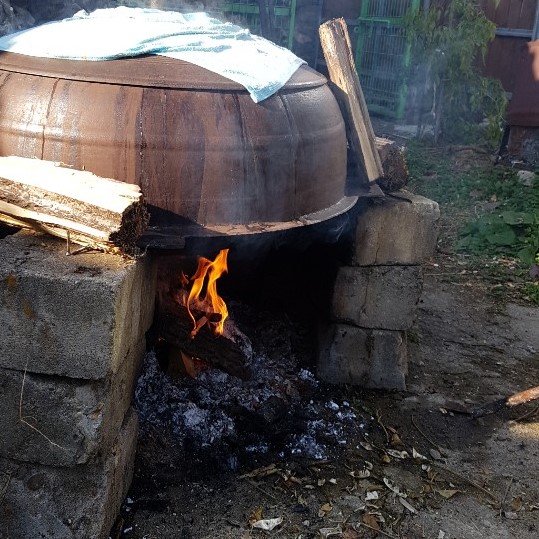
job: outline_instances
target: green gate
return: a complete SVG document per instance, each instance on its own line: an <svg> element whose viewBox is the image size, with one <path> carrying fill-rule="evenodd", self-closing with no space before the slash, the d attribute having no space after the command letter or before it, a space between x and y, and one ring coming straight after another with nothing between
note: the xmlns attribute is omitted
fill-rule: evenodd
<svg viewBox="0 0 539 539"><path fill-rule="evenodd" d="M296 0L266 0L266 4L268 9L268 20L271 34L270 38L276 43L291 50L293 45L296 7ZM260 11L258 2L251 0L237 0L235 1L224 1L222 9L227 18L238 25L246 27L254 34L261 35Z"/></svg>
<svg viewBox="0 0 539 539"><path fill-rule="evenodd" d="M404 25L404 17L409 10L419 11L420 0L363 0L357 28L358 36L356 52L356 66L369 110L391 118L402 119L404 115L407 95L406 78L406 70L410 63L411 53L411 45L406 36Z"/></svg>

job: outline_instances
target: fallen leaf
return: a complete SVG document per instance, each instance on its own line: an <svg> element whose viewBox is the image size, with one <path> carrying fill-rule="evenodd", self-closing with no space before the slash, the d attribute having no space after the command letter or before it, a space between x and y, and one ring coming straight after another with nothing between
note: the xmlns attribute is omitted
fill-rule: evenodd
<svg viewBox="0 0 539 539"><path fill-rule="evenodd" d="M343 532L343 539L360 539L360 535L354 528L350 527L347 527Z"/></svg>
<svg viewBox="0 0 539 539"><path fill-rule="evenodd" d="M373 448L371 444L367 442L361 441L360 444L362 447L368 451L373 451Z"/></svg>
<svg viewBox="0 0 539 539"><path fill-rule="evenodd" d="M435 492L436 492L446 499L448 499L452 497L460 491L455 489L441 489L439 490L435 490Z"/></svg>
<svg viewBox="0 0 539 539"><path fill-rule="evenodd" d="M523 503L523 501L521 497L519 496L513 499L511 503L511 507L512 511L517 512L521 510Z"/></svg>
<svg viewBox="0 0 539 539"><path fill-rule="evenodd" d="M400 497L398 498L399 502L409 511L413 514L416 514L418 511L407 501L404 498Z"/></svg>
<svg viewBox="0 0 539 539"><path fill-rule="evenodd" d="M325 516L327 513L331 512L333 508L331 504L329 503L324 503L320 508L318 512L318 516L321 518Z"/></svg>
<svg viewBox="0 0 539 539"><path fill-rule="evenodd" d="M427 460L427 458L423 455L418 452L417 452L415 448L412 448L412 456L414 459Z"/></svg>
<svg viewBox="0 0 539 539"><path fill-rule="evenodd" d="M262 520L263 510L260 506L252 512L249 517L249 523L253 523Z"/></svg>
<svg viewBox="0 0 539 539"><path fill-rule="evenodd" d="M274 463L264 467L258 468L239 477L243 478L260 478L268 476L279 472L279 470Z"/></svg>
<svg viewBox="0 0 539 539"><path fill-rule="evenodd" d="M382 464L389 464L391 463L391 459L388 454L383 454L380 460Z"/></svg>
<svg viewBox="0 0 539 539"><path fill-rule="evenodd" d="M252 526L254 528L261 529L267 531L271 531L284 522L282 517L278 517L278 518L259 520L253 523Z"/></svg>
<svg viewBox="0 0 539 539"><path fill-rule="evenodd" d="M364 461L365 463L365 467L367 470L371 470L373 469L373 465L372 463L368 461Z"/></svg>
<svg viewBox="0 0 539 539"><path fill-rule="evenodd" d="M391 445L393 446L397 446L402 445L402 442L398 434L397 433L393 433L391 437Z"/></svg>
<svg viewBox="0 0 539 539"><path fill-rule="evenodd" d="M365 501L369 501L375 500L379 499L379 495L377 491L370 491L366 493Z"/></svg>
<svg viewBox="0 0 539 539"><path fill-rule="evenodd" d="M356 479L364 479L370 477L371 474L369 470L365 469L361 470L355 470L351 472L349 472L349 475Z"/></svg>
<svg viewBox="0 0 539 539"><path fill-rule="evenodd" d="M364 513L362 517L362 519L363 523L378 531L380 528L378 521L375 516L370 514L371 513Z"/></svg>
<svg viewBox="0 0 539 539"><path fill-rule="evenodd" d="M338 526L334 528L323 528L319 530L320 537L324 538L324 539L331 536L342 535L342 527Z"/></svg>
<svg viewBox="0 0 539 539"><path fill-rule="evenodd" d="M391 456L398 459L405 459L409 457L409 455L407 451L400 451L389 449L388 448L387 453Z"/></svg>
<svg viewBox="0 0 539 539"><path fill-rule="evenodd" d="M396 486L391 483L388 479L384 477L383 480L384 484L393 492L399 496L405 498L407 497L407 494L403 492Z"/></svg>

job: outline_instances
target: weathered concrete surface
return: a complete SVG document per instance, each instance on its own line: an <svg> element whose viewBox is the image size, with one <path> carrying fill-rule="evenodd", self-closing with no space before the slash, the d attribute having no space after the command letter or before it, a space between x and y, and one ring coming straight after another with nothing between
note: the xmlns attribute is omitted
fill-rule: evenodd
<svg viewBox="0 0 539 539"><path fill-rule="evenodd" d="M406 389L407 359L407 343L405 333L400 331L391 331L369 330L342 324L332 324L321 337L318 367L318 376L326 382L359 385L367 388Z"/></svg>
<svg viewBox="0 0 539 539"><path fill-rule="evenodd" d="M440 211L437 203L429 199L404 191L398 191L382 199L373 199L367 202L364 209L359 215L356 231L355 250L353 257L353 265L367 266L372 265L419 265L433 254L437 241L439 226Z"/></svg>
<svg viewBox="0 0 539 539"><path fill-rule="evenodd" d="M394 330L405 330L411 327L416 316L416 309L422 289L422 269L418 266L373 266L369 267L341 267L338 272L333 293L331 313L333 320L347 322L364 328Z"/></svg>
<svg viewBox="0 0 539 539"><path fill-rule="evenodd" d="M65 377L49 376L12 370L0 369L0 400L2 407L0 418L0 457L11 458L21 461L54 466L71 466L84 463L108 453L117 436L125 415L132 401L135 387L145 351L145 339L141 340L130 348L117 372L107 380L97 381L82 381Z"/></svg>
<svg viewBox="0 0 539 539"><path fill-rule="evenodd" d="M107 538L132 479L134 455L136 444L138 421L135 413L130 410L114 446L103 462L60 468L20 463L16 460L0 459L0 486L6 486L4 495L0 501L0 539L103 539Z"/></svg>
<svg viewBox="0 0 539 539"><path fill-rule="evenodd" d="M21 232L0 240L1 257L0 262L0 367L16 370L94 380L105 379L117 370L128 349L142 337L151 323L154 304L155 265L149 257L138 261L126 260L118 256L95 252L70 256L65 256L65 243L58 239L29 232Z"/></svg>

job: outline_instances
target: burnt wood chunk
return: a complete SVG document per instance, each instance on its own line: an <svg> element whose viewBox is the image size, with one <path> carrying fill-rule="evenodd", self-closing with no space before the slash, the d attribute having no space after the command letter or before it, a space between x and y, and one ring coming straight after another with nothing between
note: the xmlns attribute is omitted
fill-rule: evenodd
<svg viewBox="0 0 539 539"><path fill-rule="evenodd" d="M10 156L0 158L0 220L8 224L39 230L64 238L78 244L113 252L132 252L138 239L144 231L149 221L149 216L138 186L96 176L90 172L77 170L49 161Z"/></svg>
<svg viewBox="0 0 539 539"><path fill-rule="evenodd" d="M365 171L358 171L358 176L366 176L369 182L374 182L383 176L382 164L376 148L373 129L364 96L357 73L346 23L343 18L329 20L320 26L320 39L334 93L340 106L345 122L348 140L354 159Z"/></svg>
<svg viewBox="0 0 539 539"><path fill-rule="evenodd" d="M214 366L232 375L245 380L250 379L251 375L250 369L245 365L249 358L239 343L225 335L215 335L208 324L204 324L197 332L195 336L192 336L193 324L186 307L177 304L173 307L169 306L160 312L154 331L160 339L188 354L207 362Z"/></svg>
<svg viewBox="0 0 539 539"><path fill-rule="evenodd" d="M377 183L384 192L389 193L399 190L406 186L409 180L409 173L404 152L402 148L394 141L385 138L375 137L375 143L383 168L383 177L378 179Z"/></svg>

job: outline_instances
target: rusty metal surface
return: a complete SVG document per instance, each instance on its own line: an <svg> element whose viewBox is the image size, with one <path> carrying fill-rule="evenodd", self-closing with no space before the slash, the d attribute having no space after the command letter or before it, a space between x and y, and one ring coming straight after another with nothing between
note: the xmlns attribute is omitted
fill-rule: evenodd
<svg viewBox="0 0 539 539"><path fill-rule="evenodd" d="M539 40L528 43L526 52L522 57L517 74L517 77L511 101L508 108L507 115L507 123L512 126L531 127L539 127Z"/></svg>
<svg viewBox="0 0 539 539"><path fill-rule="evenodd" d="M47 59L0 51L0 65L4 71L70 80L116 84L132 86L171 88L244 91L243 86L227 78L190 63L162 56L145 56L104 61L91 61ZM326 84L326 77L305 66L296 72L284 86L287 90L320 86Z"/></svg>
<svg viewBox="0 0 539 539"><path fill-rule="evenodd" d="M57 161L107 177L139 185L152 208L152 226L179 229L182 223L211 228L221 227L224 234L244 229L254 223L296 223L304 216L335 207L345 200L346 142L343 120L337 104L323 77L304 66L281 91L257 105L243 88L201 68L159 57L100 62L53 61L36 58L26 61L26 72L20 67L24 62L2 53L0 57L0 155L16 155ZM78 77L74 64L91 70Z"/></svg>

